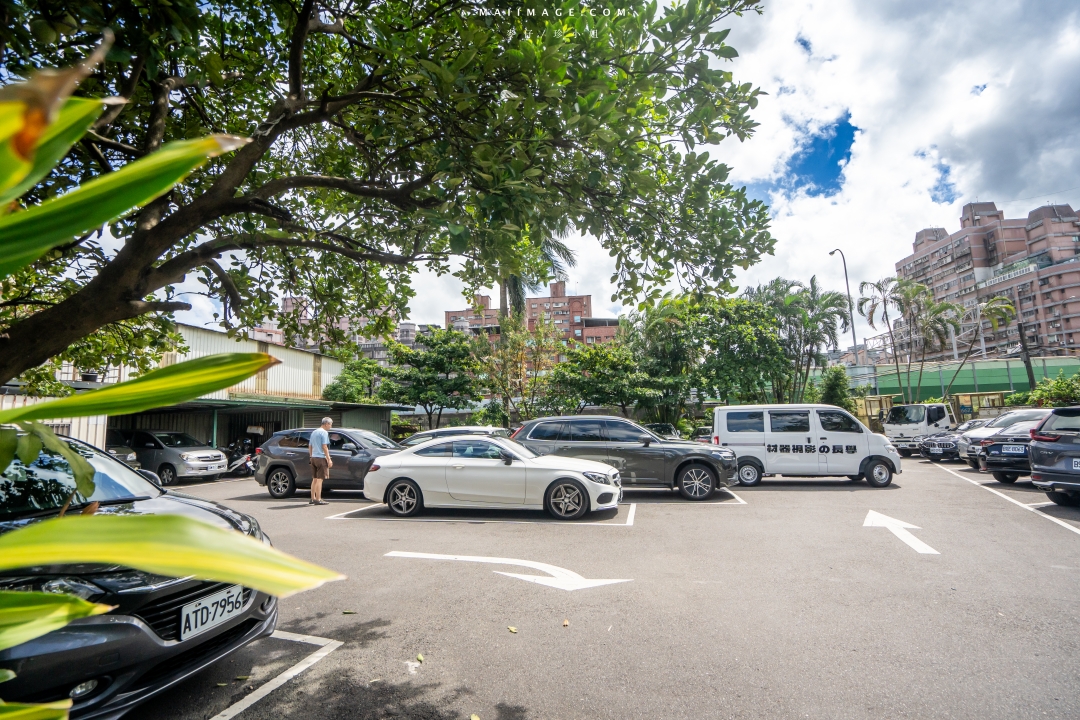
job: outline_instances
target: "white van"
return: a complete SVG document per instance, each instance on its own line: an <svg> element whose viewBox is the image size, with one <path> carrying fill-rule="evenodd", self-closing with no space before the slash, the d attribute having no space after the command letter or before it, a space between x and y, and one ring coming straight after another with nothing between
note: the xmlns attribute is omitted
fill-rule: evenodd
<svg viewBox="0 0 1080 720"><path fill-rule="evenodd" d="M753 405L717 407L714 412L714 443L731 448L737 454L739 483L748 486L758 485L764 475L780 474L788 477L845 476L854 481L865 479L873 487L885 487L891 483L893 474L901 474L901 459L897 450L884 435L873 433L856 418L837 406L804 404L800 405Z"/></svg>

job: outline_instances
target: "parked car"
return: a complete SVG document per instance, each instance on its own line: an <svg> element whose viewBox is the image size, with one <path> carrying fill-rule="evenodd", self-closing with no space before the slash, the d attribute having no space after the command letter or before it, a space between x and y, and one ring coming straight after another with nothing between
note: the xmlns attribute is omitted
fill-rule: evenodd
<svg viewBox="0 0 1080 720"><path fill-rule="evenodd" d="M958 444L960 436L965 432L973 430L986 424L989 420L983 419L973 419L960 424L955 429L943 431L928 435L915 438L918 442L920 455L924 458L934 461L947 460L961 460Z"/></svg>
<svg viewBox="0 0 1080 720"><path fill-rule="evenodd" d="M156 694L196 674L236 650L275 631L278 610L276 598L238 585L156 575L122 567L84 564L26 568L0 572L0 590L63 593L115 607L107 614L79 619L69 625L0 652L0 667L16 673L3 684L3 699L8 702L47 702L73 699L72 719L116 718ZM270 543L255 519L218 504L164 490L107 453L72 439L64 440L95 468L95 492L88 498L75 493L69 513L99 502L98 514L175 514L208 522ZM68 462L48 448L28 467L15 458L0 478L0 534L56 516L76 487ZM225 612L196 630L183 622L201 608L223 599Z"/></svg>
<svg viewBox="0 0 1080 720"><path fill-rule="evenodd" d="M457 435L482 435L504 437L509 437L511 433L505 428L494 426L463 426L461 427L450 427L418 432L405 440L400 444L405 447L415 446L432 439Z"/></svg>
<svg viewBox="0 0 1080 720"><path fill-rule="evenodd" d="M156 473L162 484L168 486L176 484L182 479L202 478L215 481L226 469L226 457L224 453L184 432L152 430L118 430L134 451L141 466Z"/></svg>
<svg viewBox="0 0 1080 720"><path fill-rule="evenodd" d="M694 429L691 434L689 440L701 443L713 444L713 431L712 427L707 426L703 426Z"/></svg>
<svg viewBox="0 0 1080 720"><path fill-rule="evenodd" d="M1019 477L1030 475L1030 465L1028 449L1031 440L1030 431L1038 426L1042 421L1029 421L1014 424L1000 430L993 435L980 441L979 463L981 472L990 472L999 483L1014 483Z"/></svg>
<svg viewBox="0 0 1080 720"><path fill-rule="evenodd" d="M1030 432L1031 442L1029 447L1032 483L1047 494L1048 499L1059 505L1080 505L1080 407L1054 408L1039 426Z"/></svg>
<svg viewBox="0 0 1080 720"><path fill-rule="evenodd" d="M314 428L278 431L256 450L257 463L254 477L258 484L266 486L270 495L278 499L291 497L297 489L310 489L312 478L308 442ZM402 446L381 434L370 430L347 428L330 430L328 447L333 465L329 471L329 477L323 484L323 494L333 490L363 490L366 476L376 458L401 451Z"/></svg>
<svg viewBox="0 0 1080 720"><path fill-rule="evenodd" d="M872 432L856 418L838 407L829 405L800 404L796 405L768 405L721 407L714 410L714 433L721 446L733 449L738 454L738 480L741 485L756 486L766 474L780 474L786 477L846 476L855 482L864 478L873 487L884 487L890 484L894 475L902 472L900 453L886 436Z"/></svg>
<svg viewBox="0 0 1080 720"><path fill-rule="evenodd" d="M661 438L668 439L678 440L682 439L681 433L675 426L669 423L648 423L643 426Z"/></svg>
<svg viewBox="0 0 1080 720"><path fill-rule="evenodd" d="M736 467L736 457L732 451L689 441L662 439L639 425L623 418L591 415L538 418L527 422L511 437L538 455L552 454L567 457L574 457L605 463L618 469L625 488L675 488L688 500L702 500L710 497L716 489L732 483Z"/></svg>
<svg viewBox="0 0 1080 720"><path fill-rule="evenodd" d="M979 469L978 455L981 441L1002 429L1015 423L1042 420L1050 413L1050 409L1025 409L1006 412L991 420L981 427L963 433L957 443L961 458L966 460L969 466L975 469Z"/></svg>
<svg viewBox="0 0 1080 720"><path fill-rule="evenodd" d="M112 429L106 430L105 449L107 452L134 469L138 470L141 466L135 452L128 444L128 442L118 430Z"/></svg>
<svg viewBox="0 0 1080 720"><path fill-rule="evenodd" d="M369 500L386 503L392 514L405 518L414 515L426 507L512 509L545 509L558 520L576 520L588 512L616 507L622 496L620 473L609 465L588 460L552 455L538 455L525 446L506 438L495 436L459 435L435 439L381 458L371 467L364 493Z"/></svg>

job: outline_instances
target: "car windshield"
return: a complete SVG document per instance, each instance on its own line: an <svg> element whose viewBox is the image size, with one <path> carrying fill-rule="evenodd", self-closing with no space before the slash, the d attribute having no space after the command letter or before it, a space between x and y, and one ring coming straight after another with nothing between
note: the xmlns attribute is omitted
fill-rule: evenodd
<svg viewBox="0 0 1080 720"><path fill-rule="evenodd" d="M539 457L538 455L523 445L515 441L508 438L500 438L498 441L508 449L516 453L521 457L528 459Z"/></svg>
<svg viewBox="0 0 1080 720"><path fill-rule="evenodd" d="M119 431L111 429L106 431L105 447L120 447L127 446L127 443Z"/></svg>
<svg viewBox="0 0 1080 720"><path fill-rule="evenodd" d="M95 470L94 481L95 489L89 498L76 491L76 483L68 462L59 454L47 449L43 450L34 462L27 466L15 457L0 477L0 521L41 514L58 510L70 499L72 509L92 501L109 502L155 497L163 493L158 487L122 463L77 441L67 441L69 446L85 458Z"/></svg>
<svg viewBox="0 0 1080 720"><path fill-rule="evenodd" d="M208 447L206 444L185 433L179 432L161 432L154 433L154 437L166 447L179 448L202 447Z"/></svg>
<svg viewBox="0 0 1080 720"><path fill-rule="evenodd" d="M885 422L887 424L916 424L920 423L924 420L926 408L920 405L909 405L905 406L894 406L890 411Z"/></svg>
<svg viewBox="0 0 1080 720"><path fill-rule="evenodd" d="M982 420L970 420L963 423L956 428L956 432L963 432L967 430L974 429L982 426L986 422Z"/></svg>
<svg viewBox="0 0 1080 720"><path fill-rule="evenodd" d="M364 431L354 431L355 435L360 438L366 443L378 448L385 449L400 449L401 446L385 436L379 433L372 431Z"/></svg>
<svg viewBox="0 0 1080 720"><path fill-rule="evenodd" d="M988 423L985 427L990 428L1002 428L1020 422L1040 420L1044 418L1049 412L1045 410L1032 410L1028 411L1017 411L1004 414Z"/></svg>

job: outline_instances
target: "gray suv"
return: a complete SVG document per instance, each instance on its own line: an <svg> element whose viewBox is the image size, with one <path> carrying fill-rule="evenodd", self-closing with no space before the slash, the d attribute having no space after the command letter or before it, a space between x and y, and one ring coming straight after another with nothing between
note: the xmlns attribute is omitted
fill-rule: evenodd
<svg viewBox="0 0 1080 720"><path fill-rule="evenodd" d="M314 428L286 430L276 433L256 451L256 469L254 477L259 484L267 487L269 494L275 498L289 498L299 489L310 489L312 478L308 442ZM332 489L351 490L363 490L365 476L377 457L398 452L404 448L380 433L364 429L334 428L329 433L329 450L333 464L327 481L323 483L323 495Z"/></svg>
<svg viewBox="0 0 1080 720"><path fill-rule="evenodd" d="M150 430L118 430L119 434L125 438L129 447L133 450L141 467L157 474L162 485L174 485L181 479L203 478L215 481L227 468L226 455L205 443L183 432Z"/></svg>
<svg viewBox="0 0 1080 720"><path fill-rule="evenodd" d="M692 500L706 500L717 488L731 485L737 469L735 454L730 449L689 441L663 439L634 422L618 417L592 416L571 416L542 418L526 422L511 438L537 453L583 458L606 463L619 469L624 489L643 488L677 488L685 498Z"/></svg>

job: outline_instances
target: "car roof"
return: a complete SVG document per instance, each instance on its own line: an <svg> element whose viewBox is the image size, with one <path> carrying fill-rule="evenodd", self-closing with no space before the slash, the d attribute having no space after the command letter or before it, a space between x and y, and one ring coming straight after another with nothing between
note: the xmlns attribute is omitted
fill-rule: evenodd
<svg viewBox="0 0 1080 720"><path fill-rule="evenodd" d="M457 426L453 427L448 427L431 429L418 432L413 436L439 432L458 432L467 433L473 431L487 431L496 432L505 428L495 426Z"/></svg>
<svg viewBox="0 0 1080 720"><path fill-rule="evenodd" d="M828 409L843 409L834 405L802 403L804 404L771 404L749 405L724 406L715 408L715 411L726 411L730 410L737 411L755 410L786 409L811 409L815 408Z"/></svg>
<svg viewBox="0 0 1080 720"><path fill-rule="evenodd" d="M463 433L456 435L449 435L438 437L433 437L415 445L404 447L401 452L413 452L426 447L458 440L469 441L475 441L479 439L476 433L472 434ZM486 441L502 441L509 440L509 438L498 436L484 436L482 439Z"/></svg>
<svg viewBox="0 0 1080 720"><path fill-rule="evenodd" d="M632 419L611 415L596 415L590 414L588 415L552 416L536 418L524 422L523 426L545 421L557 421L580 420L586 419L590 420L599 419L638 422Z"/></svg>

